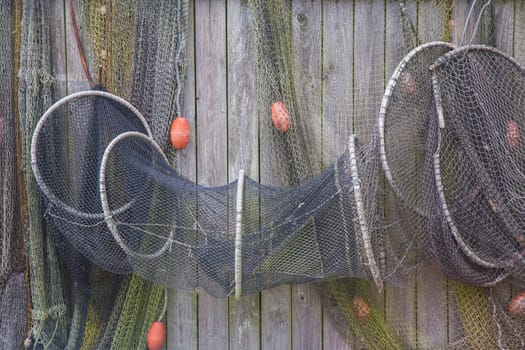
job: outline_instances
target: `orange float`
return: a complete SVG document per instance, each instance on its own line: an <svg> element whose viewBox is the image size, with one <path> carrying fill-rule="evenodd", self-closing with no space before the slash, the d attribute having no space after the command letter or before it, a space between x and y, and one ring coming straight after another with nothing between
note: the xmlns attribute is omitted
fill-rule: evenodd
<svg viewBox="0 0 525 350"><path fill-rule="evenodd" d="M361 297L361 296L357 295L351 298L351 308L353 311L358 320L362 322L365 322L369 320L371 316L371 309L367 302Z"/></svg>
<svg viewBox="0 0 525 350"><path fill-rule="evenodd" d="M284 102L280 101L276 101L278 102L273 103L271 107L271 118L274 126L277 130L281 132L285 132L289 130L290 126L290 118L288 110Z"/></svg>
<svg viewBox="0 0 525 350"><path fill-rule="evenodd" d="M519 144L520 138L520 134L519 127L516 121L512 120L509 120L507 127L506 136L507 142L511 149L513 150L517 148Z"/></svg>
<svg viewBox="0 0 525 350"><path fill-rule="evenodd" d="M509 303L508 308L510 314L516 317L520 317L524 315L525 313L525 292L521 292L514 296Z"/></svg>
<svg viewBox="0 0 525 350"><path fill-rule="evenodd" d="M181 150L185 148L189 142L190 138L190 125L187 119L182 117L178 117L173 120L170 131L170 139L173 146L176 150Z"/></svg>
<svg viewBox="0 0 525 350"><path fill-rule="evenodd" d="M160 350L163 348L166 336L165 330L164 326L162 322L154 321L150 327L147 337L147 346L148 350Z"/></svg>

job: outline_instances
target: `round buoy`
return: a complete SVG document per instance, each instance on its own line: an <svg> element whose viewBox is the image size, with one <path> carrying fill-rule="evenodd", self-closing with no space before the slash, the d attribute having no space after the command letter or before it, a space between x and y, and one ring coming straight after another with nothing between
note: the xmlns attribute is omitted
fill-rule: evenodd
<svg viewBox="0 0 525 350"><path fill-rule="evenodd" d="M519 146L520 138L520 134L519 127L516 121L512 120L509 120L507 127L506 136L507 142L511 149L514 150Z"/></svg>
<svg viewBox="0 0 525 350"><path fill-rule="evenodd" d="M290 118L288 110L284 102L280 101L276 101L278 102L273 103L271 107L271 118L274 126L278 131L285 132L289 130L290 126Z"/></svg>
<svg viewBox="0 0 525 350"><path fill-rule="evenodd" d="M358 320L361 322L364 322L369 320L372 312L370 307L366 301L361 297L361 296L357 295L351 298L351 302L350 306Z"/></svg>
<svg viewBox="0 0 525 350"><path fill-rule="evenodd" d="M171 127L170 134L170 139L172 144L175 149L180 150L184 149L188 145L190 138L190 125L187 119L182 117L178 117L173 120Z"/></svg>
<svg viewBox="0 0 525 350"><path fill-rule="evenodd" d="M147 346L148 350L161 350L164 345L166 335L164 326L162 322L154 321L151 325L147 337Z"/></svg>
<svg viewBox="0 0 525 350"><path fill-rule="evenodd" d="M525 313L525 292L521 292L514 296L509 303L508 308L510 314L517 317L522 317Z"/></svg>

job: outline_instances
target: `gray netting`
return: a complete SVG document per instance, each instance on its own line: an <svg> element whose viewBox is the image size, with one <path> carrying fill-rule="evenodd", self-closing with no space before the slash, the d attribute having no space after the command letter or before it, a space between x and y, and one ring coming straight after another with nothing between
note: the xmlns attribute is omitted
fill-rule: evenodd
<svg viewBox="0 0 525 350"><path fill-rule="evenodd" d="M205 188L183 178L170 166L160 149L149 136L143 122L134 111L102 93L88 92L75 95L58 102L44 115L36 129L33 145L33 170L47 199L46 218L87 258L111 272L120 273L137 272L145 278L166 286L187 289L201 287L218 296L229 296L235 284L235 228L237 192L237 182L217 188ZM335 163L318 176L296 187L279 189L263 186L248 178L244 181L242 221L242 257L238 263L242 268L242 291L250 293L281 284L344 276L366 277L370 275L365 265L379 275L369 247L371 239L360 233L367 229L364 217L358 223L355 192L361 184L351 180L357 174L357 164L363 157L354 158L349 150ZM103 149L107 157L101 165ZM100 200L106 207L104 216Z"/></svg>
<svg viewBox="0 0 525 350"><path fill-rule="evenodd" d="M493 49L481 45L458 49L440 59L433 67L438 115L440 122L439 139L433 171L439 177L438 188L444 193L440 197L447 221L447 225L455 237L462 252L476 264L478 269L493 269L503 276L512 272L519 276L523 273L523 258L525 239L523 228L523 180L520 131L523 127L521 115L523 96L524 71L514 60ZM474 283L481 283L474 278Z"/></svg>

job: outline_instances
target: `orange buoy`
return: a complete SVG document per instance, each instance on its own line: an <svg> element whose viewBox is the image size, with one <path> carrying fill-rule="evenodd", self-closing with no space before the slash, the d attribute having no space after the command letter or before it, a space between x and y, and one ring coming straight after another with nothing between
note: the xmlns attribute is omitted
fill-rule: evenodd
<svg viewBox="0 0 525 350"><path fill-rule="evenodd" d="M412 74L411 73L407 71L403 71L399 76L399 81L400 87L403 92L404 93L413 96L415 95L417 91L416 82Z"/></svg>
<svg viewBox="0 0 525 350"><path fill-rule="evenodd" d="M508 308L510 314L517 317L521 317L521 316L525 315L525 292L521 292L514 296L509 303Z"/></svg>
<svg viewBox="0 0 525 350"><path fill-rule="evenodd" d="M150 350L159 350L163 348L165 340L166 335L164 326L162 322L154 321L151 325L147 337L147 348Z"/></svg>
<svg viewBox="0 0 525 350"><path fill-rule="evenodd" d="M516 121L512 120L509 120L507 127L506 137L507 141L507 142L512 150L514 150L518 147L520 140L520 134L519 127Z"/></svg>
<svg viewBox="0 0 525 350"><path fill-rule="evenodd" d="M289 130L290 124L290 118L288 110L284 102L279 101L272 104L271 109L271 118L274 126L278 131L285 132Z"/></svg>
<svg viewBox="0 0 525 350"><path fill-rule="evenodd" d="M367 302L361 297L361 296L357 295L351 298L351 308L353 311L355 315L360 322L364 322L368 321L371 315L371 309Z"/></svg>
<svg viewBox="0 0 525 350"><path fill-rule="evenodd" d="M187 119L182 117L178 117L173 120L171 127L170 134L170 139L172 144L175 149L180 150L184 149L188 145L190 138L190 125Z"/></svg>

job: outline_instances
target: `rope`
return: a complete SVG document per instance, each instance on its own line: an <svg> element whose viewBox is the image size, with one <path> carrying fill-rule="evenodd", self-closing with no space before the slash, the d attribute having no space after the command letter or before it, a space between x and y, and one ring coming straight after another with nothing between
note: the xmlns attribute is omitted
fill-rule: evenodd
<svg viewBox="0 0 525 350"><path fill-rule="evenodd" d="M81 40L78 30L78 26L76 20L74 9L72 2L72 0L68 0L69 13L71 18L71 23L76 43L78 49L81 62L85 75L91 88L93 88L95 85L94 81L90 73Z"/></svg>

